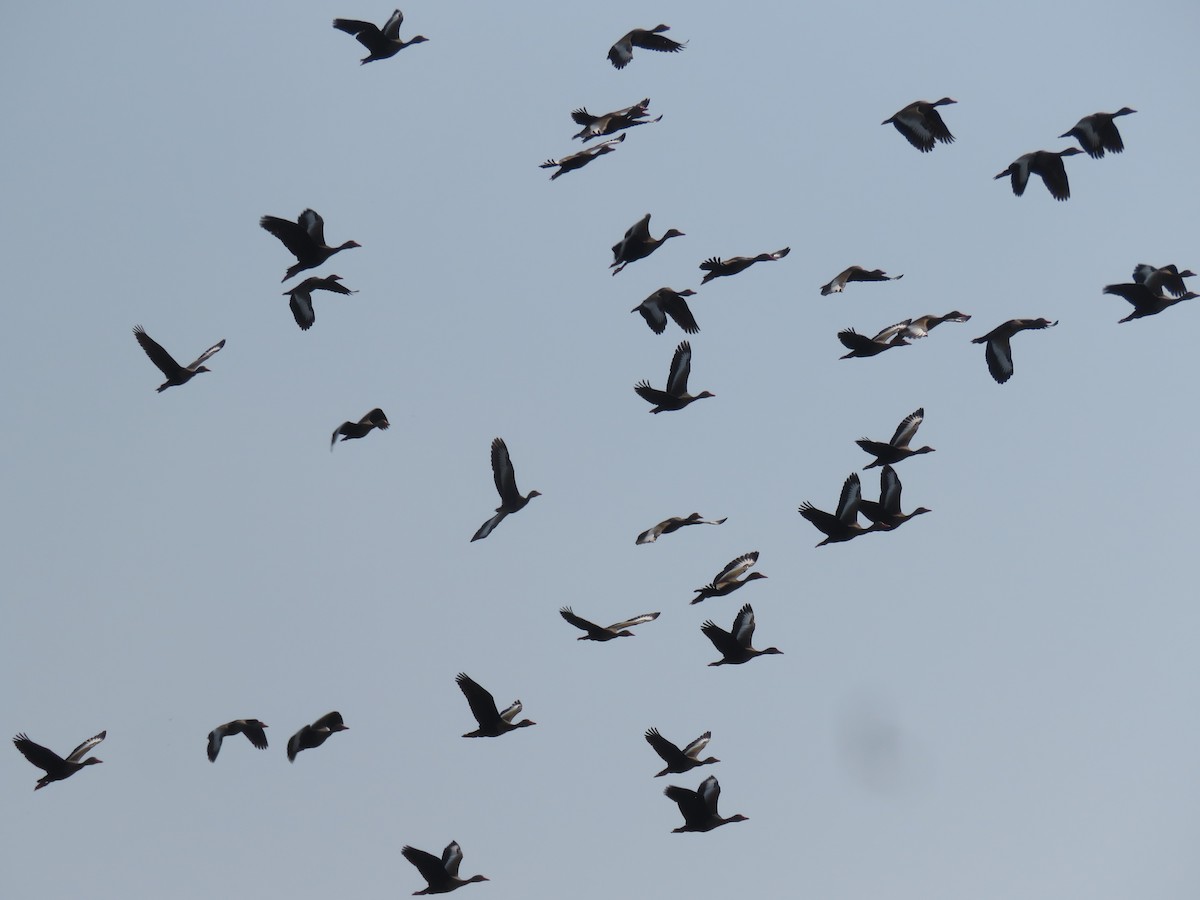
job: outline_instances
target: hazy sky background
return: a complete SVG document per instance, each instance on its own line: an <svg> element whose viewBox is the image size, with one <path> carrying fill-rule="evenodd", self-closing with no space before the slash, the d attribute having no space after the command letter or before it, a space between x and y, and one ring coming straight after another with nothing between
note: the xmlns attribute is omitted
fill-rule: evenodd
<svg viewBox="0 0 1200 900"><path fill-rule="evenodd" d="M796 896L827 898L1194 898L1200 890L1196 561L1195 303L1121 326L1128 304L1100 292L1142 262L1199 267L1195 3L802 4L614 3L406 4L402 34L431 40L364 67L362 46L329 26L335 16L385 21L392 7L320 2L33 4L10 9L0 41L4 130L5 404L3 727L64 753L103 728L102 765L33 794L38 771L10 747L0 753L7 897L394 897L424 886L399 849L461 842L471 898ZM934 453L900 464L905 506L935 510L895 531L825 548L796 506L834 507L843 479L870 461L853 440L884 439L919 406ZM792 247L792 255L698 290L691 387L718 397L654 417L633 383L663 384L680 330L656 337L630 309L659 286L699 288L701 260ZM324 215L329 243L361 242L310 274L338 273L357 295L318 295L314 329L297 329L278 280L294 258L256 223L263 214L294 218L308 206ZM1127 106L1124 155L1066 160L1073 198L1057 204L1036 179L1021 200L993 176L1023 152L1069 146L1057 137L1087 113ZM611 111L648 97L661 123L634 129L616 151L551 183L538 162L579 150L570 110ZM839 328L871 333L902 318L958 309L975 318L877 358L840 361ZM496 740L462 740L476 726L453 678L462 670L539 724ZM681 819L663 786L695 786L710 773L721 780L721 812L751 819L704 835L671 835ZM727 629L744 601L757 612L757 642L786 654L720 669L699 625L709 617ZM544 493L480 543L468 540L497 504L487 448L497 434L508 442L521 490ZM958 142L921 155L883 120L914 99L957 98L942 114ZM1015 316L1061 319L1060 327L1014 339L1015 377L998 387L970 339ZM709 728L718 765L667 778L641 734L650 725L681 745ZM169 391L130 333L140 323L183 364L223 337L209 373ZM647 211L655 236L674 226L687 234L610 278L611 245ZM674 56L641 51L618 73L604 55L625 31L665 22L688 49ZM694 607L686 601L732 558L755 549L768 579ZM587 644L556 613L564 603L601 624L661 609L632 639ZM351 728L289 766L283 749L294 730L335 708ZM214 766L204 756L207 731L240 716L268 722L269 751L231 738ZM852 262L906 277L821 298L817 288ZM331 430L379 405L394 427L328 451ZM729 521L634 546L641 529L692 510Z"/></svg>

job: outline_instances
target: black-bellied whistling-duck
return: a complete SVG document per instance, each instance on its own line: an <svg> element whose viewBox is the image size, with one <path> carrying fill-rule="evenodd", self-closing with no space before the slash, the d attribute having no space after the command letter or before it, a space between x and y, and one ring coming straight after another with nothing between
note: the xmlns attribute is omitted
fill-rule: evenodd
<svg viewBox="0 0 1200 900"><path fill-rule="evenodd" d="M1183 295L1187 290L1184 279L1190 277L1195 277L1196 273L1188 269L1180 272L1176 265L1172 264L1159 268L1146 264L1137 264L1132 276L1134 283L1143 284L1153 293L1165 293L1178 297Z"/></svg>
<svg viewBox="0 0 1200 900"><path fill-rule="evenodd" d="M1013 193L1019 197L1023 195L1026 185L1031 174L1039 175L1050 193L1055 200L1066 201L1070 196L1069 182L1063 161L1064 157L1084 153L1080 149L1072 147L1061 151L1036 151L1022 155L1003 171L994 176L994 180L1011 176L1011 185Z"/></svg>
<svg viewBox="0 0 1200 900"><path fill-rule="evenodd" d="M368 51L369 55L361 60L360 64L390 58L406 47L429 40L424 35L417 35L405 43L399 36L399 30L403 22L403 13L397 8L381 29L372 23L358 20L336 18L332 23L334 28L354 36Z"/></svg>
<svg viewBox="0 0 1200 900"><path fill-rule="evenodd" d="M645 732L645 739L667 765L663 770L657 773L654 777L659 777L669 774L681 774L703 765L719 763L720 759L711 756L703 760L698 757L711 740L711 732L707 731L685 747L681 749L661 735L657 729L652 727Z"/></svg>
<svg viewBox="0 0 1200 900"><path fill-rule="evenodd" d="M635 635L628 628L659 618L660 612L639 615L606 627L600 626L573 613L572 608L567 606L560 609L560 616L573 626L586 632L576 640L590 640L600 642L605 642L618 637Z"/></svg>
<svg viewBox="0 0 1200 900"><path fill-rule="evenodd" d="M910 443L924 419L924 408L919 408L902 420L890 441L885 443L863 438L856 441L857 445L866 452L873 455L875 459L864 468L869 468L896 463L911 456L934 452L934 448L926 446L915 449L911 448Z"/></svg>
<svg viewBox="0 0 1200 900"><path fill-rule="evenodd" d="M690 375L691 359L691 348L689 342L683 341L677 347L673 357L665 390L653 389L646 380L635 384L635 392L646 401L654 405L651 413L680 410L696 400L716 396L707 390L695 395L688 394L687 383Z"/></svg>
<svg viewBox="0 0 1200 900"><path fill-rule="evenodd" d="M829 282L820 288L821 295L826 296L830 294L842 292L847 284L851 282L875 282L901 279L904 275L888 276L882 269L867 270L859 265L852 265L838 274Z"/></svg>
<svg viewBox="0 0 1200 900"><path fill-rule="evenodd" d="M53 782L65 780L87 765L101 764L102 760L94 757L83 758L86 753L106 738L106 731L102 731L79 745L64 759L51 750L30 740L25 733L18 733L13 739L15 746L28 761L45 772L35 785L35 791Z"/></svg>
<svg viewBox="0 0 1200 900"><path fill-rule="evenodd" d="M665 332L668 316L686 333L695 334L700 330L684 298L695 295L695 290L687 289L677 292L667 286L657 290L630 311L640 313L650 328L657 334Z"/></svg>
<svg viewBox="0 0 1200 900"><path fill-rule="evenodd" d="M502 712L498 710L492 694L464 673L459 673L456 677L456 682L464 695L479 726L476 730L463 734L464 738L495 737L520 728L537 724L527 718L517 722L513 721L523 708L521 701L517 700Z"/></svg>
<svg viewBox="0 0 1200 900"><path fill-rule="evenodd" d="M685 821L683 825L672 830L672 833L695 832L706 832L722 825L734 822L747 821L749 818L739 813L729 817L721 817L716 810L721 787L714 776L710 776L701 783L696 791L672 785L665 788L664 793L667 797L676 802Z"/></svg>
<svg viewBox="0 0 1200 900"><path fill-rule="evenodd" d="M293 762L298 754L303 751L320 747L332 734L349 729L344 723L340 712L333 711L321 717L310 725L305 725L290 738L287 745L287 754L289 762Z"/></svg>
<svg viewBox="0 0 1200 900"><path fill-rule="evenodd" d="M1113 113L1098 112L1081 118L1072 129L1060 136L1060 138L1075 137L1088 155L1095 159L1103 158L1106 152L1121 153L1124 148L1123 141L1114 121L1115 118L1137 112L1130 108L1124 107Z"/></svg>
<svg viewBox="0 0 1200 900"><path fill-rule="evenodd" d="M341 276L335 274L323 277L309 277L282 294L289 297L289 305L295 320L301 330L307 330L315 323L315 312L312 301L312 293L318 289L344 295L348 295L356 292L340 284Z"/></svg>
<svg viewBox="0 0 1200 900"><path fill-rule="evenodd" d="M850 352L839 357L840 359L855 358L868 358L897 347L910 346L902 334L903 322L884 329L873 337L860 334L851 327L838 332L837 338Z"/></svg>
<svg viewBox="0 0 1200 900"><path fill-rule="evenodd" d="M259 750L267 749L268 745L264 729L269 726L257 719L241 719L231 721L219 726L208 734L207 753L210 762L215 762L221 748L223 739L226 737L244 734L252 745Z"/></svg>
<svg viewBox="0 0 1200 900"><path fill-rule="evenodd" d="M647 213L644 217L628 229L622 239L611 248L615 259L610 265L613 276L621 271L630 263L647 257L670 238L686 235L673 228L668 229L661 238L652 238L649 233L649 225L651 214Z"/></svg>
<svg viewBox="0 0 1200 900"><path fill-rule="evenodd" d="M816 508L807 501L799 507L800 514L827 536L816 547L832 543L848 541L863 534L880 529L874 523L869 527L863 527L857 520L859 505L861 498L861 483L857 473L852 473L844 482L836 512L832 514Z"/></svg>
<svg viewBox="0 0 1200 900"><path fill-rule="evenodd" d="M680 43L661 35L670 29L668 25L661 24L652 29L633 29L612 45L607 55L609 60L616 69L622 69L631 61L634 47L662 52L679 52L686 46L686 42Z"/></svg>
<svg viewBox="0 0 1200 900"><path fill-rule="evenodd" d="M900 508L902 485L893 468L889 465L884 465L881 471L880 501L860 500L859 510L864 516L882 529L892 530L911 518L932 511L924 507L918 507L910 513L903 513Z"/></svg>
<svg viewBox="0 0 1200 900"><path fill-rule="evenodd" d="M489 881L487 877L479 874L463 879L458 874L462 856L461 848L456 841L452 841L445 849L440 859L432 854L407 845L402 848L402 856L416 867L429 886L424 889L415 891L413 895L423 895L449 892L470 883Z"/></svg>
<svg viewBox="0 0 1200 900"><path fill-rule="evenodd" d="M735 257L724 259L715 256L702 262L699 267L707 272L700 283L705 284L714 278L735 275L743 271L758 262L775 261L786 257L790 252L790 248L786 247L781 250L769 253L764 252L752 257Z"/></svg>
<svg viewBox="0 0 1200 900"><path fill-rule="evenodd" d="M554 180L561 175L567 172L582 168L597 157L615 150L617 145L625 140L626 135L622 134L617 137L606 140L577 152L558 159L549 159L539 166L543 168L559 168L550 176L550 180Z"/></svg>
<svg viewBox="0 0 1200 900"><path fill-rule="evenodd" d="M936 142L953 143L955 139L945 124L936 108L942 106L957 103L953 99L945 97L937 101L932 102L920 100L913 102L882 122L883 125L892 124L906 139L912 145L924 153L932 151Z"/></svg>
<svg viewBox="0 0 1200 900"><path fill-rule="evenodd" d="M696 595L689 603L695 604L712 597L725 596L739 589L752 580L763 579L766 575L760 572L748 572L755 565L759 556L759 551L752 551L732 560L715 576L711 583L695 591Z"/></svg>
<svg viewBox="0 0 1200 900"><path fill-rule="evenodd" d="M1193 292L1187 292L1174 296L1156 294L1144 283L1123 283L1104 286L1103 293L1122 297L1134 307L1133 312L1117 321L1123 323L1139 318L1155 315L1180 302L1196 298L1197 294Z"/></svg>
<svg viewBox="0 0 1200 900"><path fill-rule="evenodd" d="M1009 320L981 337L972 340L972 343L986 343L985 356L989 371L996 382L1002 384L1009 380L1014 371L1010 343L1011 337L1023 330L1037 330L1055 326L1059 323L1043 318L1033 319L1023 318Z"/></svg>
<svg viewBox="0 0 1200 900"><path fill-rule="evenodd" d="M911 340L924 338L937 326L947 322L964 323L970 320L971 316L956 310L941 316L929 314L913 319L909 319L897 324L899 336L907 340Z"/></svg>
<svg viewBox="0 0 1200 900"><path fill-rule="evenodd" d="M155 390L161 392L172 386L178 386L186 383L197 374L212 371L202 363L219 351L227 342L223 339L206 350L195 360L186 367L180 366L170 354L147 334L140 324L133 329L136 340L149 358L160 370L167 380Z"/></svg>
<svg viewBox="0 0 1200 900"><path fill-rule="evenodd" d="M342 441L362 438L375 429L386 430L390 427L390 423L382 409L376 407L362 417L358 422L345 421L333 432L331 440L331 451L340 436Z"/></svg>
<svg viewBox="0 0 1200 900"><path fill-rule="evenodd" d="M571 116L576 123L583 126L581 131L571 137L586 142L595 138L609 135L621 130L645 124L658 122L662 119L661 115L653 119L646 119L650 99L646 98L633 106L596 116L589 113L585 106L572 111Z"/></svg>
<svg viewBox="0 0 1200 900"><path fill-rule="evenodd" d="M327 246L323 232L324 224L322 217L311 209L304 209L296 222L272 216L261 216L260 226L281 241L297 259L297 263L289 268L281 281L286 281L301 271L320 266L333 255L345 249L361 247L358 243L352 240L335 247Z"/></svg>
<svg viewBox="0 0 1200 900"><path fill-rule="evenodd" d="M755 618L750 604L744 604L735 617L731 631L725 631L710 620L702 624L702 631L722 655L722 659L709 663L709 667L730 664L742 664L761 655L783 654L777 647L771 647L761 650L754 649L751 645L755 628Z"/></svg>
<svg viewBox="0 0 1200 900"><path fill-rule="evenodd" d="M692 525L706 524L711 525L722 525L728 518L724 517L716 520L706 520L698 513L693 513L685 517L672 517L661 522L638 535L635 543L639 545L655 542L661 535L673 533L681 528Z"/></svg>
<svg viewBox="0 0 1200 900"><path fill-rule="evenodd" d="M495 485L502 503L496 508L494 516L481 525L472 538L472 542L486 538L505 517L524 508L531 499L542 495L534 489L522 497L516 484L514 468L505 442L497 436L491 444L491 463Z"/></svg>

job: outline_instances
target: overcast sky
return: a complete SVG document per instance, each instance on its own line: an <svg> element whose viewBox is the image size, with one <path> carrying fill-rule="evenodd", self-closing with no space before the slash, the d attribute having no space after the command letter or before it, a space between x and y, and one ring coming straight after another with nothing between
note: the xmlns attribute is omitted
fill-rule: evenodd
<svg viewBox="0 0 1200 900"><path fill-rule="evenodd" d="M1184 900L1200 892L1195 553L1195 330L1200 304L1118 326L1129 305L1100 291L1142 263L1197 268L1197 7L1193 2L960 4L432 3L405 6L402 34L430 40L364 67L362 46L329 26L335 16L385 22L390 6L265 2L38 4L10 9L0 39L4 136L5 383L3 725L63 754L103 728L102 764L33 794L39 772L11 747L0 754L5 893L12 897L400 897L425 886L399 849L461 843L473 898L755 897ZM934 510L896 531L814 550L822 535L796 513L803 500L832 511L844 479L870 461L853 440L884 439L918 406L927 414L916 440L937 450L898 465L905 506ZM340 274L353 296L317 295L315 327L298 330L279 279L295 258L257 223L263 214L295 219L308 206L323 214L329 243L360 242L308 275ZM1059 136L1086 114L1123 107L1124 154L1066 159L1072 199L1056 203L1036 178L1020 200L995 175L1026 151L1069 147ZM680 330L654 335L631 309L659 286L696 289L691 388L717 397L653 417L633 384L663 385ZM647 98L659 123L631 130L615 151L552 182L537 163L580 149L570 110L611 111ZM837 333L955 309L972 315L911 347L843 362ZM462 740L476 725L453 679L462 670L539 724L498 739ZM664 785L695 787L710 773L722 783L721 812L750 819L703 835L671 835L682 820ZM497 504L488 445L504 437L522 490L543 493L482 542L468 540ZM757 613L756 643L785 653L724 668L699 628L708 617L727 629L745 601ZM954 142L922 155L882 121L913 100L941 98ZM1011 318L1045 316L1060 326L1015 337L1013 380L995 385L972 339ZM224 337L210 373L169 391L130 333L137 323L184 364ZM642 735L652 725L681 746L710 728L716 765L668 778ZM654 236L673 226L686 234L612 278L610 245L648 211ZM695 607L687 600L732 558L756 549L765 580ZM664 22L685 52L638 52L622 72L604 58L618 36ZM661 610L630 639L590 644L557 615L561 605L602 624ZM208 731L241 716L268 722L268 751L229 738L214 765L204 757ZM287 737L334 708L350 728L288 765ZM700 261L787 247L791 255L700 287ZM822 298L818 287L853 262L905 277ZM634 546L640 530L693 510L729 520ZM393 427L328 449L331 430L379 405Z"/></svg>

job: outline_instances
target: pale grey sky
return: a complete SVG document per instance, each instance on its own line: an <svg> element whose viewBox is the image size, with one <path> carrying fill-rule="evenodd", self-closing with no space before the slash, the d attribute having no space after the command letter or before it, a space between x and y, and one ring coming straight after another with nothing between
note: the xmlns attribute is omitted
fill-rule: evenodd
<svg viewBox="0 0 1200 900"><path fill-rule="evenodd" d="M0 754L6 895L25 897L403 896L424 886L399 849L461 842L471 898L748 895L933 900L1195 898L1199 679L1193 570L1195 419L1191 304L1121 326L1128 305L1100 292L1142 262L1196 267L1195 4L891 4L542 3L405 5L402 34L430 40L372 65L332 17L385 21L392 7L307 2L44 4L10 10L3 36L7 304L4 564L10 591L0 641L4 727L64 753L103 728L102 765L33 794L38 772L11 747ZM870 461L853 440L886 437L917 406L927 411L918 439L938 451L898 465L906 505L933 509L896 532L814 550L821 535L796 513L803 500L831 510L845 477ZM318 295L314 328L297 329L278 281L294 258L257 224L263 214L294 218L308 206L323 214L330 243L360 242L310 274L340 273L354 296ZM1057 204L1037 180L1019 200L994 176L1025 151L1052 149L1082 115L1124 107L1125 154L1066 159L1073 198ZM630 309L660 286L695 289L692 387L717 397L654 417L633 383L662 384L681 331L655 336ZM539 163L578 150L571 109L614 110L648 97L660 124L632 130L617 150L551 183ZM843 362L836 333L957 309L973 315L910 348ZM475 725L453 678L462 670L539 724L496 740L462 740ZM721 780L721 812L751 819L704 835L671 835L681 819L663 786L696 787L709 773ZM699 626L709 617L727 629L744 601L757 612L757 643L785 654L720 669ZM488 462L493 437L506 439L521 490L544 494L479 543L468 540L498 503ZM955 143L921 155L882 121L913 100L942 98ZM1062 324L1015 337L1013 380L996 386L973 339L1009 318L1044 316ZM208 373L168 392L130 333L138 323L183 363L225 337ZM686 234L612 278L609 247L644 213ZM715 766L668 778L641 734L652 725L680 745L711 728ZM688 49L672 56L643 51L620 73L604 57L625 31L665 22ZM768 579L694 607L687 600L732 558L756 549ZM561 605L602 623L660 610L633 638L592 645L557 616ZM215 765L203 753L209 729L240 716L269 723L267 752L230 738ZM791 256L700 287L700 261L786 247ZM287 764L287 737L332 708L351 728ZM852 262L906 277L821 298L818 287ZM378 405L393 428L328 450L330 431ZM729 521L633 544L656 521L694 511Z"/></svg>

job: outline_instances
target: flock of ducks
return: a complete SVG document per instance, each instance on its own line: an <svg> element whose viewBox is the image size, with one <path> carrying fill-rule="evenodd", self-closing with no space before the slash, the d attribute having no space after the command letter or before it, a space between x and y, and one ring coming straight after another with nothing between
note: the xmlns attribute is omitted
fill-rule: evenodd
<svg viewBox="0 0 1200 900"><path fill-rule="evenodd" d="M931 446L911 446L925 415L919 408L902 420L889 441L857 440L858 446L873 458L863 469L880 468L879 500L864 499L857 471L846 478L833 513L804 502L799 514L824 535L817 547L894 529L929 510L922 506L905 513L901 504L902 485L894 467L908 458L934 452ZM1076 139L1082 147L1023 154L994 178L1010 177L1013 193L1021 197L1031 175L1038 175L1056 201L1071 196L1063 159L1084 153L1097 160L1125 149L1114 119L1134 113L1127 108L1086 116L1061 137ZM616 150L627 138L625 130L651 123L648 100L595 117L582 106L571 114L582 130L572 136L584 142L606 138L582 150L541 164L554 180ZM295 257L282 281L325 264L337 253L362 246L351 239L335 246L326 242L322 216L307 208L294 221L265 214L258 223ZM1129 283L1105 286L1104 293L1124 298L1134 310L1119 322L1154 315L1195 296L1184 284L1193 271L1138 264ZM902 320L869 337L846 328L837 337L849 351L841 359L872 357L928 336L939 324L968 322L972 316L957 311ZM478 726L463 738L497 737L537 724L529 719L516 720L524 707L519 699L500 711L492 694L464 672L455 679ZM681 411L695 401L716 396L708 390L690 394L692 345L685 339L676 347L663 389L641 380L633 389L656 413ZM695 790L671 785L663 793L677 805L684 822L673 832L706 832L723 825L748 820L745 815L719 815L720 783L710 775ZM728 631L708 619L700 629L721 656L709 666L742 665L760 656L782 654L778 647L754 648L755 614L749 602L740 607ZM915 101L885 120L922 154L955 140L938 109L958 102L948 97L935 101ZM106 738L104 730L62 757L20 733L13 740L18 751L43 772L35 791L102 761L86 754ZM470 541L486 539L505 518L523 509L539 492L520 493L507 444L498 436L491 443L491 468L500 503ZM461 847L452 840L440 857L407 845L401 852L428 883L417 895L443 893L488 879L482 875L460 877ZM369 52L360 64L388 59L427 37L399 38L404 15L396 9L382 27L360 20L335 18L332 27L353 36ZM697 292L661 287L634 308L654 333L663 334L671 321L689 336L701 331L686 301ZM1057 324L1044 318L1015 318L972 340L984 344L988 371L1002 385L1014 375L1011 339L1021 331L1046 329ZM156 391L183 385L209 369L203 364L226 345L222 339L183 367L139 325L133 329L138 344L166 379ZM671 227L656 238L650 234L650 213L643 215L612 248L613 276L684 233ZM681 749L650 727L644 738L666 765L655 777L684 773L720 760L700 757L712 737L707 731ZM754 550L733 559L691 597L691 604L726 596L767 575L755 570L760 554ZM306 332L316 321L312 295L320 291L342 296L354 293L333 274L308 277L284 292L297 325ZM635 48L675 54L687 46L664 36L668 25L632 30L613 44L607 57L618 71L631 62ZM658 619L660 612L644 613L604 627L563 608L558 612L567 623L584 633L577 640L603 642L633 635L632 628ZM349 729L335 710L296 730L285 746L290 763L303 751L321 747L335 734ZM250 718L228 721L208 733L207 756L215 764L225 739L243 734L254 749L267 750L266 723ZM701 284L742 273L755 264L786 259L789 247L770 253L703 260ZM357 421L345 421L333 431L330 446L390 428L386 413L376 407ZM667 518L636 536L636 544L648 544L691 525L722 525L726 518L708 519L697 513ZM853 265L820 287L821 296L842 293L850 283L894 281L904 277Z"/></svg>

